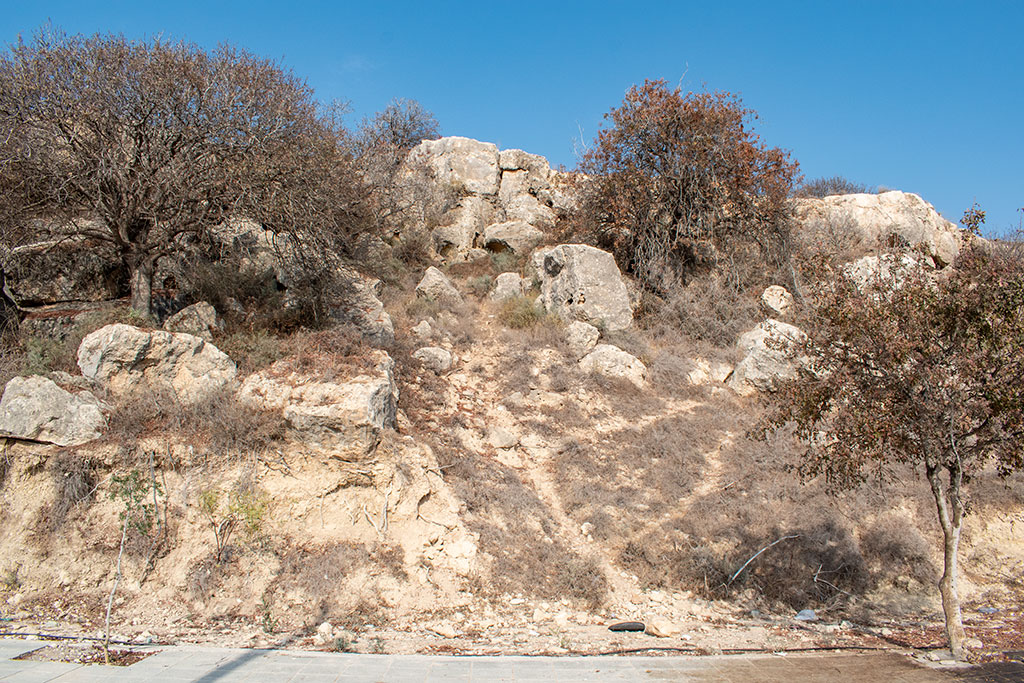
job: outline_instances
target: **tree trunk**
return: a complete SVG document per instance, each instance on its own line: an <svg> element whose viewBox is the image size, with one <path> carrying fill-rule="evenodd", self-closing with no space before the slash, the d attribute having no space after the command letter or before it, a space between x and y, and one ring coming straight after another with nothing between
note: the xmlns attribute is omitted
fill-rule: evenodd
<svg viewBox="0 0 1024 683"><path fill-rule="evenodd" d="M946 633L951 653L956 660L963 662L966 658L965 642L966 636L963 625L959 595L958 552L963 515L963 506L960 500L960 480L959 473L950 472L949 501L943 489L939 467L928 467L927 475L936 502L940 524L943 532L943 573L938 585L942 602Z"/></svg>
<svg viewBox="0 0 1024 683"><path fill-rule="evenodd" d="M152 285L155 267L151 259L144 258L131 265L131 310L147 319L151 317Z"/></svg>

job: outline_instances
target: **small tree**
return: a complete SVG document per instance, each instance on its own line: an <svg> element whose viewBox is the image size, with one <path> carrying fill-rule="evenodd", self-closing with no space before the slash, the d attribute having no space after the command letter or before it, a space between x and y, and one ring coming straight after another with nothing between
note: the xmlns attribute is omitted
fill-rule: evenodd
<svg viewBox="0 0 1024 683"><path fill-rule="evenodd" d="M186 42L130 41L119 35L70 36L57 32L40 32L31 43L20 40L0 57L0 215L16 215L26 222L31 236L88 237L114 246L130 276L132 309L147 315L150 310L153 276L159 260L179 250L184 239L204 233L233 215L245 215L278 232L344 238L361 228L363 198L337 118L320 112L308 85L277 64L226 45L209 52Z"/></svg>
<svg viewBox="0 0 1024 683"><path fill-rule="evenodd" d="M815 310L806 321L808 366L798 379L781 387L768 424L775 427L795 423L797 434L809 445L800 472L805 477L823 476L833 491L854 487L871 477L894 482L909 468L925 477L932 493L943 538L943 572L939 585L949 645L958 660L966 656L958 590L958 549L964 515L968 509L966 484L991 464L1001 476L1024 467L1024 268L1020 260L1001 252L973 247L963 252L953 273L931 276L923 269L899 268L897 259L870 282L857 282L846 273L826 273Z"/></svg>
<svg viewBox="0 0 1024 683"><path fill-rule="evenodd" d="M630 88L621 106L604 115L611 125L601 131L581 160L581 170L590 176L577 229L583 238L614 252L622 268L634 274L647 287L662 293L688 277L697 267L724 263L751 248L768 261L783 261L788 235L786 202L799 168L782 149L766 147L750 127L757 115L742 106L739 97L728 93L685 93L659 80Z"/></svg>

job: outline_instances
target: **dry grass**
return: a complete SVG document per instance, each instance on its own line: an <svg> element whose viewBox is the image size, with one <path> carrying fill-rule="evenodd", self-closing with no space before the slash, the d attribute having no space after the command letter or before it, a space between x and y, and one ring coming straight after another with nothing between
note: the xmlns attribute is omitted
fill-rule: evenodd
<svg viewBox="0 0 1024 683"><path fill-rule="evenodd" d="M39 513L39 527L49 531L57 531L63 526L70 512L77 507L91 503L94 499L98 483L98 465L94 460L73 451L63 451L48 460L47 466L54 489L54 499L44 504Z"/></svg>
<svg viewBox="0 0 1024 683"><path fill-rule="evenodd" d="M455 439L435 440L434 449L447 480L466 506L466 519L470 528L480 536L479 548L493 558L490 574L483 587L489 594L516 593L552 600L566 598L593 609L603 604L607 594L607 581L597 563L568 549L549 510L532 488L524 483L517 472L491 459L468 454Z"/></svg>

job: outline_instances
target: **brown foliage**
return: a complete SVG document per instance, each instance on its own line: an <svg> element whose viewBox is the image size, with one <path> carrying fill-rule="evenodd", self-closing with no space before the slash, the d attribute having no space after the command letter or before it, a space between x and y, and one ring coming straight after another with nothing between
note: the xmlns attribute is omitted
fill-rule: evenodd
<svg viewBox="0 0 1024 683"><path fill-rule="evenodd" d="M755 258L776 266L785 260L788 237L786 201L799 168L783 150L766 147L749 127L756 114L743 107L738 97L727 93L682 93L680 89L670 89L664 81L649 81L629 89L622 104L605 115L611 126L600 131L594 145L582 158L581 170L590 175L575 227L578 236L615 254L620 266L654 291L664 292L696 271L711 266L729 266L731 261Z"/></svg>
<svg viewBox="0 0 1024 683"><path fill-rule="evenodd" d="M24 224L45 232L86 236L113 245L132 276L133 309L149 313L152 279L158 260L176 251L187 236L199 235L233 215L247 215L277 233L300 234L313 248L304 254L344 251L349 237L363 228L364 193L343 143L345 132L333 115L322 115L308 85L278 64L226 45L209 52L186 42L132 41L118 35L73 36L43 31L30 44L21 39L0 57L0 139L5 140L1 153L2 213L43 220Z"/></svg>

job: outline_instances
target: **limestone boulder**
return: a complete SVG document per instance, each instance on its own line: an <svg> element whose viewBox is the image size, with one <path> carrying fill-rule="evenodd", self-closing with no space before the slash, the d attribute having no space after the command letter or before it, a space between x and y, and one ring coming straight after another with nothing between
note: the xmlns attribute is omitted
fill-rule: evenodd
<svg viewBox="0 0 1024 683"><path fill-rule="evenodd" d="M379 297L383 289L383 284L379 279L364 275L350 268L344 268L340 274L341 281L345 284L341 287L337 298L328 309L328 313L333 321L351 326L373 344L386 345L394 342L394 327L392 318L386 311Z"/></svg>
<svg viewBox="0 0 1024 683"><path fill-rule="evenodd" d="M498 149L495 145L463 137L452 137L422 141L409 155L409 164L422 163L427 167L437 182L454 187L463 193L493 196L498 193L500 177Z"/></svg>
<svg viewBox="0 0 1024 683"><path fill-rule="evenodd" d="M578 362L580 367L584 372L602 375L606 377L624 379L629 381L638 387L643 387L647 376L647 368L639 359L613 345L605 344L600 344Z"/></svg>
<svg viewBox="0 0 1024 683"><path fill-rule="evenodd" d="M470 253L474 248L478 236L482 235L486 226L492 223L495 216L495 208L491 202L479 196L466 196L461 198L456 206L444 214L441 220L441 225L430 233L435 252L445 261L459 261L470 260Z"/></svg>
<svg viewBox="0 0 1024 683"><path fill-rule="evenodd" d="M506 149L499 152L499 165L503 173L502 180L508 172L523 171L540 180L547 180L551 171L550 166L546 158L540 155L532 154L519 149Z"/></svg>
<svg viewBox="0 0 1024 683"><path fill-rule="evenodd" d="M777 285L771 285L764 290L761 299L761 304L763 308L771 314L777 316L782 316L789 312L793 304L793 295L784 287Z"/></svg>
<svg viewBox="0 0 1024 683"><path fill-rule="evenodd" d="M509 272L498 274L495 279L495 283L493 288L488 297L494 301L502 301L519 296L524 294L523 280L517 273Z"/></svg>
<svg viewBox="0 0 1024 683"><path fill-rule="evenodd" d="M394 428L397 414L398 389L394 377L394 361L382 350L372 350L366 358L330 380L295 367L289 359L280 360L265 370L253 374L243 382L238 394L240 400L257 408L280 412L295 439L306 445L321 448L342 459L362 458L374 450L384 429Z"/></svg>
<svg viewBox="0 0 1024 683"><path fill-rule="evenodd" d="M490 225L485 229L483 240L485 248L492 252L502 252L507 251L517 254L527 254L544 238L544 233L540 230L527 222L515 220Z"/></svg>
<svg viewBox="0 0 1024 683"><path fill-rule="evenodd" d="M759 391L772 391L780 380L795 379L801 365L805 362L799 355L799 348L807 339L806 334L796 326L772 319L760 323L757 327L740 336L737 345L745 356L732 372L727 381L728 386L741 395L751 395Z"/></svg>
<svg viewBox="0 0 1024 683"><path fill-rule="evenodd" d="M453 355L446 349L439 347L423 347L413 352L412 356L417 360L426 368L438 374L444 373L450 369L454 362Z"/></svg>
<svg viewBox="0 0 1024 683"><path fill-rule="evenodd" d="M174 314L165 321L163 326L164 330L171 332L182 332L198 336L208 342L213 342L213 333L223 330L224 325L213 306L207 302L202 301L191 305Z"/></svg>
<svg viewBox="0 0 1024 683"><path fill-rule="evenodd" d="M930 271L930 265L923 262L921 258L912 254L882 254L865 256L842 267L844 275L852 280L861 291L872 290L876 292L895 291L901 289L906 283L908 279Z"/></svg>
<svg viewBox="0 0 1024 683"><path fill-rule="evenodd" d="M587 323L580 321L574 321L566 327L566 332L565 339L570 350L576 358L581 358L591 352L597 344L600 334L599 330L595 327Z"/></svg>
<svg viewBox="0 0 1024 683"><path fill-rule="evenodd" d="M971 235L943 217L931 205L915 194L897 191L876 194L852 194L799 199L794 203L794 215L798 223L798 230L814 232L823 230L844 233L858 241L862 254L885 249L894 235L930 255L938 268L952 263Z"/></svg>
<svg viewBox="0 0 1024 683"><path fill-rule="evenodd" d="M80 445L99 437L106 423L101 402L89 391L80 391L73 393L64 389L50 379L42 376L14 377L7 384L0 402L0 434L50 443L60 446Z"/></svg>
<svg viewBox="0 0 1024 683"><path fill-rule="evenodd" d="M588 245L574 244L566 244L533 253L533 264L541 280L541 302L549 312L555 313L567 321L578 320L611 330L627 329L632 323L632 312L628 290L612 254Z"/></svg>
<svg viewBox="0 0 1024 683"><path fill-rule="evenodd" d="M446 303L459 303L463 300L461 295L447 276L435 267L429 266L421 280L417 285L415 289L417 296L428 300Z"/></svg>
<svg viewBox="0 0 1024 683"><path fill-rule="evenodd" d="M84 376L106 387L112 394L124 394L141 389L172 391L181 402L190 403L201 400L231 382L236 374L236 367L229 357L213 345L194 335L156 330L149 331L122 324L114 324L99 329L85 337L79 347L77 355L78 364Z"/></svg>

